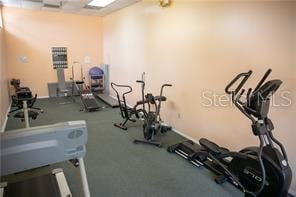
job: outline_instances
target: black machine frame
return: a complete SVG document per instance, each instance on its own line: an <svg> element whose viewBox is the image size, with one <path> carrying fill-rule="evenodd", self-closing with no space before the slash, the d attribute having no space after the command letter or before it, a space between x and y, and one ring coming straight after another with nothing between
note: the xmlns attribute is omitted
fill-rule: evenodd
<svg viewBox="0 0 296 197"><path fill-rule="evenodd" d="M17 118L21 119L22 123L24 120L26 124L26 127L29 127L29 123L30 119L31 119L35 120L41 112L42 114L43 112L42 108L36 107L34 106L36 102L37 98L37 93L33 96L32 92L29 87L21 87L20 84L20 80L14 78L10 80L10 83L14 88L15 93L11 96L12 102L12 109L8 112L8 116L9 118L11 114L15 112L14 117Z"/></svg>
<svg viewBox="0 0 296 197"><path fill-rule="evenodd" d="M126 95L127 95L133 91L132 87L128 85L121 85L111 82L111 86L114 91L115 91L118 102L119 110L120 108L120 113L123 119L125 119L126 120L122 123L115 123L114 126L124 130L125 130L129 129L125 126L128 121L135 122L137 121L134 119L132 119L133 114L134 115L138 118L139 118L139 115L138 115L141 111L145 115L146 111L142 109L138 109L138 105L139 106L143 104L137 102L137 104L132 108L130 108L127 104L126 99ZM127 90L122 93L122 99L120 98L120 94L118 89L125 89Z"/></svg>
<svg viewBox="0 0 296 197"><path fill-rule="evenodd" d="M83 74L83 66L80 62L76 61L74 61L72 65L72 78L71 76L72 84L72 97L74 94L74 90L76 89L80 97L82 104L82 106L81 111L90 112L98 111L101 108L98 104L95 97L90 89L86 86L85 82L85 78ZM75 80L74 70L74 66L77 64L80 65L80 80Z"/></svg>
<svg viewBox="0 0 296 197"><path fill-rule="evenodd" d="M133 143L142 143L146 144L153 145L160 147L162 146L161 142L155 140L154 137L158 132L164 133L172 129L170 126L164 125L162 124L162 120L160 116L161 103L167 99L163 94L163 89L166 87L171 87L171 84L164 84L161 86L160 95L158 96L154 96L150 93L145 95L145 84L144 80L137 80L136 82L141 84L141 95L142 97L140 101L137 101L133 108L127 107L126 96L132 92L132 87L128 85L122 85L116 84L112 82L111 85L112 89L115 91L119 106L121 117L126 120L122 123L116 123L113 125L123 130L127 130L126 123L129 121L136 122L136 119L132 119L133 114L138 120L141 114L144 121L143 128L143 139L134 139ZM119 89L125 89L120 97ZM152 109L154 105L154 112Z"/></svg>
<svg viewBox="0 0 296 197"><path fill-rule="evenodd" d="M268 118L268 114L270 102L270 98L280 86L283 82L280 80L272 80L265 82L265 81L272 71L269 69L258 83L254 91L250 88L248 89L245 100L241 99L245 92L244 85L252 74L252 71L238 74L225 88L225 92L231 95L232 101L235 105L247 118L251 120L253 134L258 137L260 143L258 147L247 147L238 152L230 151L205 138L199 139L199 144L195 144L191 141L186 141L170 146L167 150L181 156L197 166L205 166L217 175L215 181L220 184L226 181L230 182L241 189L247 196L287 196L292 176L291 168L289 167L287 155L284 146L273 135L272 131L274 127L271 120ZM230 90L238 81L238 85L234 90Z"/></svg>
<svg viewBox="0 0 296 197"><path fill-rule="evenodd" d="M167 100L167 99L163 94L163 89L166 87L170 87L173 85L169 84L163 84L161 87L159 96L154 96L153 94L149 93L144 96L144 92L145 82L142 80L138 80L137 82L142 84L142 101L137 102L137 106L138 105L142 104L142 108L145 112L143 128L143 135L144 139L134 139L133 143L141 143L150 145L154 145L158 147L162 147L162 143L159 141L154 139L155 136L159 133L166 133L166 132L171 130L173 128L170 126L164 125L162 122L161 115L160 117L161 104L162 102ZM145 105L147 105L148 109L147 111ZM152 106L154 106L154 110L152 110Z"/></svg>

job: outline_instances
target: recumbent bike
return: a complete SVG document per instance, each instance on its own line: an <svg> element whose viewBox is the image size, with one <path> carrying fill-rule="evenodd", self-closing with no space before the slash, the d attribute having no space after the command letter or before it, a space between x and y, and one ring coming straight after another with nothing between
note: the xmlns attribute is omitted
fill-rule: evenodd
<svg viewBox="0 0 296 197"><path fill-rule="evenodd" d="M245 90L242 88L252 73L251 71L237 75L225 88L226 93L231 95L232 101L235 105L245 116L251 120L253 134L259 138L260 143L259 147L247 147L238 152L234 152L222 147L207 139L203 138L199 139L199 144L195 144L189 140L168 147L168 151L177 154L197 166L204 166L214 172L217 176L215 180L218 184L228 181L242 190L246 196L267 196L284 197L288 195L288 191L291 183L292 173L284 146L274 137L272 131L274 127L272 122L268 117L270 102L270 97L275 93L282 83L282 80L271 80L264 83L271 72L270 68L259 82L253 92L250 87L247 92L245 101L242 100ZM239 85L234 90L230 90L234 84L240 81Z"/></svg>

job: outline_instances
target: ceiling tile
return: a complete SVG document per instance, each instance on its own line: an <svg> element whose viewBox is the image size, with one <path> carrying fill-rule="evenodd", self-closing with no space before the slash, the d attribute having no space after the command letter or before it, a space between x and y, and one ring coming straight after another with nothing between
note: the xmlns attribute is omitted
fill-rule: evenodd
<svg viewBox="0 0 296 197"><path fill-rule="evenodd" d="M142 0L117 0L109 5L103 8L93 7L89 7L87 4L93 0L0 0L0 4L2 3L4 6L19 7L30 9L42 10L58 12L69 12L78 14L91 15L104 16L113 12L117 10L121 9Z"/></svg>

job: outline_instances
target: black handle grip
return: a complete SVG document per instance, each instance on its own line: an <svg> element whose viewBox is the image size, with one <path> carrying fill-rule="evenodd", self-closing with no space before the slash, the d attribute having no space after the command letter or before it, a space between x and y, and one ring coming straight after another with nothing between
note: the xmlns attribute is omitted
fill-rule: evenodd
<svg viewBox="0 0 296 197"><path fill-rule="evenodd" d="M145 83L145 82L141 80L138 80L135 82L140 83Z"/></svg>
<svg viewBox="0 0 296 197"><path fill-rule="evenodd" d="M252 73L251 69L250 71L249 71L245 73L241 73L239 74L226 86L225 91L227 94L231 94L236 95L240 90L246 82ZM235 89L234 91L230 91L229 89L233 86L234 83L238 81L238 80L242 78L243 77L242 81L240 83Z"/></svg>
<svg viewBox="0 0 296 197"><path fill-rule="evenodd" d="M164 86L172 87L172 84L164 84L161 86L166 87Z"/></svg>
<svg viewBox="0 0 296 197"><path fill-rule="evenodd" d="M116 84L112 82L111 81L111 86L114 91L116 92L117 96L119 96L118 88L127 88L127 91L126 91L122 94L125 95L131 92L133 91L131 90L133 90L131 86L127 85L122 85Z"/></svg>
<svg viewBox="0 0 296 197"><path fill-rule="evenodd" d="M268 69L261 80L259 82L254 90L254 92L258 90L267 78L270 74L272 71L271 69Z"/></svg>

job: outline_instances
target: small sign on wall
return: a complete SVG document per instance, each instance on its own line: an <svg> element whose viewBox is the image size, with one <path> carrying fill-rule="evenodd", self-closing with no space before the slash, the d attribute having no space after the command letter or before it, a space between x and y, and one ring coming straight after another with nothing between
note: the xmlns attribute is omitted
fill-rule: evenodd
<svg viewBox="0 0 296 197"><path fill-rule="evenodd" d="M24 64L28 62L28 58L26 56L22 55L18 55L16 58L18 62Z"/></svg>
<svg viewBox="0 0 296 197"><path fill-rule="evenodd" d="M90 56L85 56L84 59L84 63L86 64L90 64L91 63L91 59Z"/></svg>

